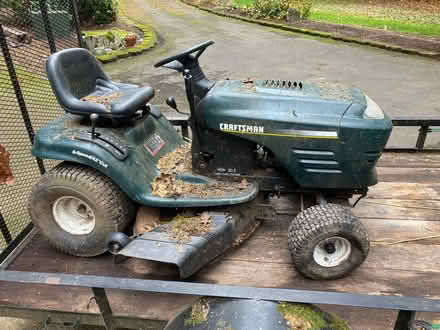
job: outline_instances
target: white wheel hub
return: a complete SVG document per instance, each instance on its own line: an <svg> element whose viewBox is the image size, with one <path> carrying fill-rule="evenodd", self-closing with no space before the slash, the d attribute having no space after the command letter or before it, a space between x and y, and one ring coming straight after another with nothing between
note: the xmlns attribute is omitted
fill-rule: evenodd
<svg viewBox="0 0 440 330"><path fill-rule="evenodd" d="M323 267L333 267L337 266L341 264L348 259L351 253L351 243L346 239L342 237L334 236L323 240L316 245L313 254L314 261L319 265Z"/></svg>
<svg viewBox="0 0 440 330"><path fill-rule="evenodd" d="M53 205L52 210L53 216L57 224L65 231L73 235L85 235L91 233L95 227L95 216L93 210L87 203L80 199L72 196L64 196L57 199Z"/></svg>

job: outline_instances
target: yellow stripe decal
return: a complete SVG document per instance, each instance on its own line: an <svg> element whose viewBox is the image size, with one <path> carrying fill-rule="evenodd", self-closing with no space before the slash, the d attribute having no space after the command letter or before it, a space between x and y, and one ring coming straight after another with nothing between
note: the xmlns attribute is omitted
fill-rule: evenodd
<svg viewBox="0 0 440 330"><path fill-rule="evenodd" d="M316 139L338 139L338 137L336 136L329 136L309 135L290 134L272 133L265 133L247 132L241 131L221 130L226 133L245 134L251 135L268 136L286 137L295 138Z"/></svg>

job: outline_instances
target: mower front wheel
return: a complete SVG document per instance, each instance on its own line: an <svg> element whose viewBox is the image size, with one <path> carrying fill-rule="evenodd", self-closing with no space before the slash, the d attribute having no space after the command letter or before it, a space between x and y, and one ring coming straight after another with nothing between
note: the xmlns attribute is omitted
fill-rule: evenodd
<svg viewBox="0 0 440 330"><path fill-rule="evenodd" d="M352 214L351 210L340 205L328 203L316 205L306 209L295 217L289 226L288 239L288 246L296 269L305 276L312 279L327 280L344 277L361 265L367 257L369 249L369 243L367 230L357 217Z"/></svg>
<svg viewBox="0 0 440 330"><path fill-rule="evenodd" d="M66 253L77 256L95 256L108 251L107 238L110 233L122 231L134 219L135 211L135 205L112 180L95 169L80 165L68 163L61 163L41 177L39 181L33 186L31 194L28 200L28 208L32 221L53 246Z"/></svg>

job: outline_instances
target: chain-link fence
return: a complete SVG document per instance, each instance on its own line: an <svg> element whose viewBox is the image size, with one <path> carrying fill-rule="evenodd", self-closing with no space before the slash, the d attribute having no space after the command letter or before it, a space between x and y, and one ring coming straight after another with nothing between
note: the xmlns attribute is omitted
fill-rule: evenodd
<svg viewBox="0 0 440 330"><path fill-rule="evenodd" d="M31 227L26 205L26 201L32 185L46 169L53 167L54 162L35 159L31 154L31 148L34 132L49 121L62 114L47 79L45 65L48 55L62 49L81 46L81 37L76 0L0 0L0 45L2 55L0 59L0 144L9 155L10 161L9 165L16 182L9 180L8 184L0 184L0 251L4 257L18 239L26 233Z"/></svg>

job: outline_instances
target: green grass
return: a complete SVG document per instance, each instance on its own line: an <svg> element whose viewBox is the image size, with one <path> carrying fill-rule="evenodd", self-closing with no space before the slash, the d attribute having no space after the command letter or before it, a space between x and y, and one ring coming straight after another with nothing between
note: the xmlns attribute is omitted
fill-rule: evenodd
<svg viewBox="0 0 440 330"><path fill-rule="evenodd" d="M365 16L358 16L343 14L339 12L323 11L312 10L312 14L310 18L313 21L325 22L338 24L353 25L381 29L391 30L391 31L416 34L428 36L440 36L440 25L436 24L425 24L409 23L396 20L372 18Z"/></svg>
<svg viewBox="0 0 440 330"><path fill-rule="evenodd" d="M340 0L330 2L327 0L316 0L311 15L310 20L320 22L349 25L387 30L396 32L428 36L440 36L440 24L430 24L426 17L429 16L430 21L437 22L439 18L436 13L428 14L425 12L414 12L414 10L399 10L395 8L391 10L379 6L363 7L358 1ZM238 7L252 6L255 0L232 0ZM386 16L384 17L373 17L375 16Z"/></svg>
<svg viewBox="0 0 440 330"><path fill-rule="evenodd" d="M233 0L233 3L238 6L241 7L248 6L252 6L255 0Z"/></svg>

